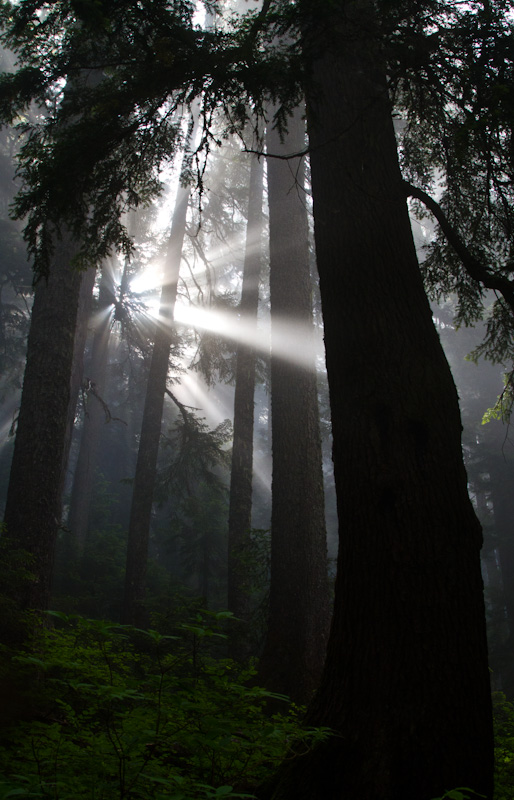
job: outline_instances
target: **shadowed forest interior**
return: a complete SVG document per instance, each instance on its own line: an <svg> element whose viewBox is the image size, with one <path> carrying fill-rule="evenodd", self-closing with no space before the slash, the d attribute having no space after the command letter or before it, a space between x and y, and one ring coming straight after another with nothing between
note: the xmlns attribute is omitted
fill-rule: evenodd
<svg viewBox="0 0 514 800"><path fill-rule="evenodd" d="M0 3L0 582L0 797L100 800L239 798L274 800L511 800L514 795L514 382L514 15L506 1L382 0L18 0Z"/></svg>

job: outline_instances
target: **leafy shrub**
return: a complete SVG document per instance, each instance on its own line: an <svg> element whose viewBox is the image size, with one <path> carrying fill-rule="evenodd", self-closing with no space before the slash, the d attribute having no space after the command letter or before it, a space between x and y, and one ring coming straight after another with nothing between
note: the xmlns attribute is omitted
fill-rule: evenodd
<svg viewBox="0 0 514 800"><path fill-rule="evenodd" d="M224 637L221 627L228 613L202 612L180 625L175 635L164 635L154 630L144 631L107 622L56 613L58 627L41 632L40 651L14 656L15 669L23 673L23 683L33 688L31 717L14 723L5 734L0 752L0 798L53 798L57 800L104 800L145 798L175 800L250 797L249 793L287 754L291 757L329 735L328 729L302 730L297 713L286 710L270 719L264 712L270 694L258 687L247 687L254 674L228 659L213 659L206 644L210 640Z"/></svg>
<svg viewBox="0 0 514 800"><path fill-rule="evenodd" d="M493 696L493 704L495 731L495 800L511 800L514 795L514 705L508 701L503 693L497 691Z"/></svg>

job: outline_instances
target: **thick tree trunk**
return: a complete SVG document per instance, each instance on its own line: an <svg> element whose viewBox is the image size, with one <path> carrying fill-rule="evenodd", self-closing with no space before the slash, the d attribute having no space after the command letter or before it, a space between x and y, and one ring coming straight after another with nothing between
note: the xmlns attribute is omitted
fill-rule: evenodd
<svg viewBox="0 0 514 800"><path fill-rule="evenodd" d="M272 334L271 397L273 470L272 477L271 563L270 610L267 635L259 672L260 678L270 690L290 695L297 702L306 702L318 686L325 655L329 621L329 603L323 477L315 362L313 349L312 292L309 259L308 225L304 191L304 159L282 160L268 157L268 188L270 223L270 290ZM290 121L288 132L282 143L276 130L268 130L267 151L273 154L286 154L301 151L305 145L305 125L299 108ZM291 360L278 347L285 332L290 339ZM299 355L304 362L300 365L297 361Z"/></svg>
<svg viewBox="0 0 514 800"><path fill-rule="evenodd" d="M307 717L310 724L330 725L338 735L282 770L272 790L262 796L292 800L429 800L456 786L468 786L491 799L493 764L491 709L480 560L481 530L468 498L461 450L459 409L455 387L433 325L418 268L400 176L389 103L369 5L338 2L317 40L313 40L316 3L305 0L304 9L312 12L307 45L315 55L308 97L316 246L323 309L334 440L333 452L340 527L340 544L334 615L322 683Z"/></svg>
<svg viewBox="0 0 514 800"><path fill-rule="evenodd" d="M512 463L499 456L489 462L486 468L490 470L495 533L499 543L498 548L501 571L501 580L503 589L502 604L506 612L507 617L508 635L506 641L498 647L501 667L501 687L510 701L514 700L514 499L512 491Z"/></svg>
<svg viewBox="0 0 514 800"><path fill-rule="evenodd" d="M27 359L4 521L6 525L9 548L28 553L27 567L33 578L20 577L12 597L22 609L34 608L43 609L48 607L56 539L61 519L61 497L71 432L71 408L78 372L73 373L77 323L82 282L91 276L70 267L73 244L71 238L66 234L56 244L51 273L47 280L41 279L36 287L28 340Z"/></svg>
<svg viewBox="0 0 514 800"><path fill-rule="evenodd" d="M98 398L104 397L111 318L109 312L114 300L112 271L107 262L103 268L99 290L98 307L94 322L94 332L90 364L87 377L90 384L88 401L84 419L77 462L74 473L68 520L68 524L78 555L83 552L88 532L98 447L102 428L106 420L105 411Z"/></svg>
<svg viewBox="0 0 514 800"><path fill-rule="evenodd" d="M165 281L162 288L158 321L156 325L154 343L150 364L134 483L129 525L123 610L123 621L127 624L144 625L148 622L144 604L150 525L164 402L173 334L174 311L190 193L190 186L179 186L171 228L164 271ZM198 110L193 115L194 122L188 138L194 139L198 117Z"/></svg>
<svg viewBox="0 0 514 800"><path fill-rule="evenodd" d="M251 586L249 585L247 560L250 554L250 542L252 499L253 438L254 434L254 402L256 355L253 345L239 342L237 347L233 434L228 530L228 609L244 623L248 623ZM263 161L253 157L251 164L246 242L241 299L239 309L240 318L246 329L257 331L257 316L262 255L263 211ZM245 643L245 629L239 625L232 641L232 655L240 659L247 655Z"/></svg>

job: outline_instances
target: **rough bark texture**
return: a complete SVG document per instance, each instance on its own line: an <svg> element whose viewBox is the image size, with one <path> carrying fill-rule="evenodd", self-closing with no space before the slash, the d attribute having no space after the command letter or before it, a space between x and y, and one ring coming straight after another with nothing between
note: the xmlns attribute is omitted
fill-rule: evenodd
<svg viewBox="0 0 514 800"><path fill-rule="evenodd" d="M272 337L271 394L273 471L272 476L271 564L270 607L268 630L260 666L260 678L270 690L290 695L296 702L306 702L318 686L325 655L329 621L329 603L323 478L314 351L307 353L313 334L311 277L310 273L307 210L305 204L303 159L284 160L268 158L268 186L270 225L270 290ZM305 147L305 124L298 109L289 123L289 129L283 143L275 130L267 133L267 150L273 154L297 152ZM285 330L290 331L291 359L274 349ZM302 366L297 362L298 356L303 358Z"/></svg>
<svg viewBox="0 0 514 800"><path fill-rule="evenodd" d="M163 408L173 334L173 318L190 191L189 187L179 187L171 229L165 268L165 282L162 288L159 313L150 365L133 490L129 527L123 611L123 621L128 624L145 625L147 621L144 604L146 571L147 567L149 535Z"/></svg>
<svg viewBox="0 0 514 800"><path fill-rule="evenodd" d="M34 578L27 580L20 577L13 597L21 609L48 607L56 539L61 519L61 496L70 438L70 412L72 393L72 373L79 302L84 273L70 267L70 258L73 253L73 242L67 234L57 242L49 280L41 279L36 287L32 312L22 395L4 519L10 548L29 553L28 567Z"/></svg>
<svg viewBox="0 0 514 800"><path fill-rule="evenodd" d="M499 544L497 550L501 567L502 601L507 617L508 634L506 640L498 648L501 676L493 676L494 679L500 678L499 688L504 692L509 700L514 700L514 529L514 497L512 491L512 462L501 456L491 458L486 467L490 472L490 485L493 504L495 535ZM500 587L492 585L492 591L499 592ZM496 567L496 550L493 559Z"/></svg>
<svg viewBox="0 0 514 800"><path fill-rule="evenodd" d="M113 302L112 269L105 263L99 289L98 306L94 322L94 332L91 356L87 377L90 386L86 411L81 435L79 452L74 474L69 513L67 526L70 530L78 553L83 553L89 527L89 521L93 490L97 452L102 428L106 420L105 411L97 397L103 398L105 386L111 318L109 312Z"/></svg>
<svg viewBox="0 0 514 800"><path fill-rule="evenodd" d="M252 503L252 483L256 352L253 346L239 341L237 346L233 433L228 532L228 609L244 623L248 620L251 587L248 583L248 567L246 561L249 555ZM263 161L253 157L251 164L248 215L242 289L239 313L245 329L257 331L257 316L262 255L263 211ZM236 632L232 644L232 656L242 659L246 654L244 629L241 625Z"/></svg>
<svg viewBox="0 0 514 800"><path fill-rule="evenodd" d="M340 526L340 546L334 615L322 683L308 714L308 723L332 726L339 735L286 767L262 796L292 800L429 800L456 786L468 786L491 799L493 770L491 709L480 560L481 530L467 495L460 439L460 420L456 391L434 327L420 277L402 188L387 92L376 47L372 14L361 4L335 3L329 23L314 42L316 3L306 0L302 6L314 16L307 22L314 61L308 100L317 259L320 276L334 440L333 454Z"/></svg>

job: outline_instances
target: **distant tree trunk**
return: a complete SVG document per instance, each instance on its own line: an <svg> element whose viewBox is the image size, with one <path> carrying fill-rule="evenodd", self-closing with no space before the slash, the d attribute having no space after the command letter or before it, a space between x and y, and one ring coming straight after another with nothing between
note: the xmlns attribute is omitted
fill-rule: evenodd
<svg viewBox="0 0 514 800"><path fill-rule="evenodd" d="M178 190L169 239L165 267L165 277L161 294L159 314L151 357L133 490L128 537L123 614L124 624L146 625L147 619L144 603L150 525L164 402L170 355L173 337L173 320L182 250L185 233L187 213L190 195L190 187L181 185ZM194 137L198 116L195 111L188 139Z"/></svg>
<svg viewBox="0 0 514 800"><path fill-rule="evenodd" d="M334 615L322 683L308 714L308 724L330 726L337 733L310 753L284 765L273 785L260 795L279 800L428 800L458 786L468 786L491 799L493 792L493 742L483 594L480 566L481 530L468 497L460 440L461 425L456 390L431 318L417 263L406 204L403 198L388 93L373 23L375 11L370 3L337 1L331 5L326 26L319 23L320 7L314 0L304 0L306 52L313 54L308 109L316 246L323 311L334 442L333 452L340 530L340 544Z"/></svg>
<svg viewBox="0 0 514 800"><path fill-rule="evenodd" d="M88 396L80 442L79 452L74 474L69 513L67 525L71 532L74 544L79 555L83 552L88 532L95 474L96 459L102 427L106 420L105 411L98 398L104 399L111 317L109 310L113 305L114 295L112 270L107 261L102 270L97 308L94 321L94 332L91 355L87 378L91 385L87 392Z"/></svg>
<svg viewBox="0 0 514 800"><path fill-rule="evenodd" d="M309 253L309 238L304 182L304 159L295 158L289 161L270 157L267 164L270 229L270 289L272 338L271 387L272 450L273 462L272 485L270 610L267 635L260 667L260 678L270 690L290 695L295 701L303 703L311 697L319 682L325 655L330 613L329 600L322 460L315 363L313 347L312 290ZM277 155L297 152L305 148L305 126L301 110L297 109L289 121L288 132L282 143L276 130L269 129L267 135L267 151ZM278 347L284 332L290 337L290 360Z"/></svg>
<svg viewBox="0 0 514 800"><path fill-rule="evenodd" d="M65 460L63 472L63 479L62 492L64 487L70 447L72 439L78 400L83 378L84 364L84 354L88 332L88 327L91 317L93 305L93 292L96 276L96 267L91 267L84 273L80 288L74 344L73 364L72 369L67 431L67 440L65 448Z"/></svg>
<svg viewBox="0 0 514 800"><path fill-rule="evenodd" d="M250 540L252 501L252 482L256 353L253 345L238 341L236 357L236 377L234 403L233 441L231 471L228 531L228 609L244 623L248 623L250 594L247 559L250 553ZM246 329L257 331L257 316L262 255L263 211L263 161L253 157L251 163L247 228L241 299L239 309L240 318ZM244 658L247 653L245 643L245 628L238 626L232 645L232 653L235 658Z"/></svg>
<svg viewBox="0 0 514 800"><path fill-rule="evenodd" d="M34 579L19 579L13 598L21 609L44 609L48 607L56 539L61 519L61 497L71 433L72 403L78 372L72 373L75 353L75 337L81 297L81 286L88 275L70 267L70 260L74 247L70 236L64 233L62 239L57 241L49 279L40 279L36 287L32 312L22 395L4 519L10 548L27 552L29 556L28 568Z"/></svg>

